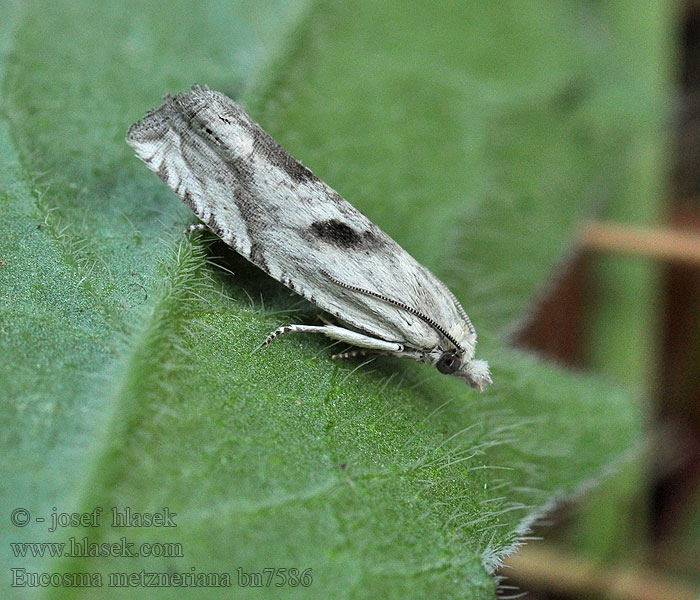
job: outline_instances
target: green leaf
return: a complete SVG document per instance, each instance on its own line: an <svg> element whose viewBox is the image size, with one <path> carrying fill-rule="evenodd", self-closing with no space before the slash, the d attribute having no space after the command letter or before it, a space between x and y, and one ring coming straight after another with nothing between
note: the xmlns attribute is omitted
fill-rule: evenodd
<svg viewBox="0 0 700 600"><path fill-rule="evenodd" d="M636 80L620 77L614 64L615 42L602 5L469 3L333 2L112 2L4 2L0 41L3 99L0 123L0 204L7 230L0 240L0 298L3 508L27 508L33 517L105 508L100 527L47 530L48 523L3 528L2 562L28 571L101 573L104 587L6 588L19 597L102 598L111 573L230 573L235 588L160 588L157 597L283 597L493 598L492 570L544 508L561 496L578 492L610 470L637 442L641 429L640 411L630 393L594 376L572 373L508 346L508 336L571 245L575 226L601 190L611 195L629 154L628 133L647 126L613 100L643 92ZM291 321L314 322L314 309L213 240L179 234L193 220L187 209L132 156L123 139L127 127L168 92L183 90L196 81L233 95L287 148L446 281L462 299L480 334L479 356L493 364L494 386L482 395L421 365L390 359L342 364L331 362L326 340L304 335L284 337L269 348L253 352L269 331ZM31 559L13 557L9 542L66 540L71 536L96 542L181 543L181 557ZM269 568L313 569L311 587L237 587L239 575ZM177 528L111 528L110 507L142 512L175 511ZM110 595L148 597L149 589L109 589Z"/></svg>

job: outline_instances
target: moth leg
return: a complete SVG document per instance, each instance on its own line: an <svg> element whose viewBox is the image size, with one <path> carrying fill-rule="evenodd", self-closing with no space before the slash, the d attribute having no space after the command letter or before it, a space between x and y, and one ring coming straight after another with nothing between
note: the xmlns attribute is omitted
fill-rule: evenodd
<svg viewBox="0 0 700 600"><path fill-rule="evenodd" d="M205 224L204 223L201 223L197 224L191 225L185 229L183 233L187 236L195 231L208 231L212 233L213 233L209 227Z"/></svg>
<svg viewBox="0 0 700 600"><path fill-rule="evenodd" d="M382 352L367 350L352 350L354 351L349 351L332 355L331 358L334 360L352 358L360 356L375 355L383 354Z"/></svg>
<svg viewBox="0 0 700 600"><path fill-rule="evenodd" d="M296 325L287 325L279 328L270 334L263 343L263 347L269 345L274 339L280 335L290 332L323 333L330 338L342 341L365 349L396 353L401 353L404 349L403 345L395 342L391 342L372 337L337 326L330 325L318 326Z"/></svg>

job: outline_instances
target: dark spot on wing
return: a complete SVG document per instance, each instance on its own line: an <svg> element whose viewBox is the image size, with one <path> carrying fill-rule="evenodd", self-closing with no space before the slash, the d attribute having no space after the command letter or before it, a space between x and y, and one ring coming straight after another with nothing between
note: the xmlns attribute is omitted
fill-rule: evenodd
<svg viewBox="0 0 700 600"><path fill-rule="evenodd" d="M210 138L215 140L216 143L223 145L224 143L222 139L220 138L216 132L212 130L212 128L208 126L204 126L204 130Z"/></svg>
<svg viewBox="0 0 700 600"><path fill-rule="evenodd" d="M311 230L315 237L342 248L357 248L363 246L374 246L377 240L374 234L370 231L366 231L361 233L337 219L331 219L324 221L317 221L311 224Z"/></svg>

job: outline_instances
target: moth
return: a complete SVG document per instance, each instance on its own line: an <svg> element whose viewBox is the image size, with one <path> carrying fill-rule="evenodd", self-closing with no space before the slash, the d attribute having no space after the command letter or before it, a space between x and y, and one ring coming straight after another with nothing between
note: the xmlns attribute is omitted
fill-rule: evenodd
<svg viewBox="0 0 700 600"><path fill-rule="evenodd" d="M335 318L341 324L305 325L290 324L273 331L262 344L267 346L275 337L288 332L321 333L361 349L333 356L337 359L367 353L386 354L432 364L443 374L453 375L482 391L492 382L487 362L474 359L477 336L470 319L452 291L365 216L287 152L238 105L224 94L196 84L187 92L165 97L163 103L129 128L126 139L141 160L164 181L203 223L193 228L206 228L255 265Z"/></svg>

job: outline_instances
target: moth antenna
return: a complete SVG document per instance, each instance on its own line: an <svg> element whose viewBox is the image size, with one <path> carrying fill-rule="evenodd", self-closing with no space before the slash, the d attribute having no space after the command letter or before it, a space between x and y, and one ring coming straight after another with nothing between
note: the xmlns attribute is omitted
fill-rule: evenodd
<svg viewBox="0 0 700 600"><path fill-rule="evenodd" d="M454 303L459 313L465 321L469 329L470 333L474 334L476 333L471 321L466 312L457 298L453 292L449 288L445 287L450 297Z"/></svg>
<svg viewBox="0 0 700 600"><path fill-rule="evenodd" d="M322 269L321 273L338 285L347 289L360 293L374 297L407 311L425 322L436 330L455 346L455 348L464 352L464 350L454 338L441 326L431 318L412 307L404 303L385 296L381 294L340 281Z"/></svg>

